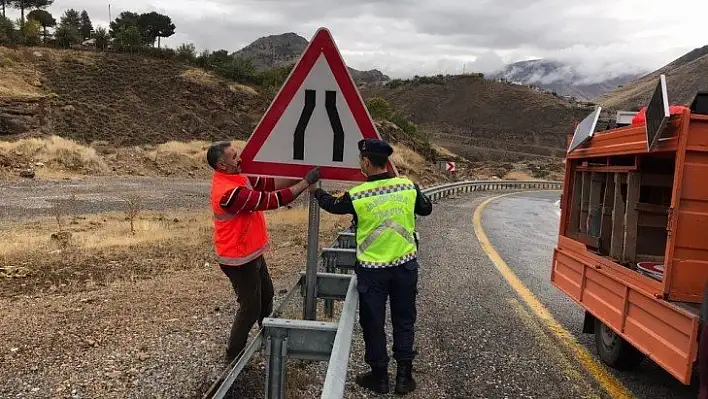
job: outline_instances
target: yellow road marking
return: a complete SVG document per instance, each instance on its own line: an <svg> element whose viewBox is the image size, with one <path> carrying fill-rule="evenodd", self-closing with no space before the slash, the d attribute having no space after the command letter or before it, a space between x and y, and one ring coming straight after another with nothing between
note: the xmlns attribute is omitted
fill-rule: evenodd
<svg viewBox="0 0 708 399"><path fill-rule="evenodd" d="M536 297L521 281L504 261L489 240L482 226L481 221L483 211L490 202L500 198L519 193L510 193L486 199L474 212L473 221L475 233L482 247L494 265L510 286L536 315L557 338L567 346L573 356L580 364L600 385L612 398L634 398L633 394L614 376L602 365L595 360L585 347L581 345L573 335L562 326Z"/></svg>

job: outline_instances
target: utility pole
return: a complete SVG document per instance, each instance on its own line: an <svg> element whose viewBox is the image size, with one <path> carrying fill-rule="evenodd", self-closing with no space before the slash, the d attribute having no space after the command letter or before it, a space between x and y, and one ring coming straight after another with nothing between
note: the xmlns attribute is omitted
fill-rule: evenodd
<svg viewBox="0 0 708 399"><path fill-rule="evenodd" d="M108 6L109 20L109 25L112 20L111 11L111 6L109 2Z"/></svg>

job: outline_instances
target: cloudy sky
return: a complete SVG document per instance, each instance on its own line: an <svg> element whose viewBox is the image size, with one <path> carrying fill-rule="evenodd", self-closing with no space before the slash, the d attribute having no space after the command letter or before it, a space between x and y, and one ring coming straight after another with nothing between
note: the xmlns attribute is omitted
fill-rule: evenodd
<svg viewBox="0 0 708 399"><path fill-rule="evenodd" d="M489 72L509 62L537 58L553 58L572 63L582 74L604 77L632 71L656 69L692 49L708 44L708 37L703 30L705 16L708 12L708 3L703 0L674 0L670 2L654 0L311 0L117 0L110 2L113 19L122 11L156 11L168 14L177 26L177 34L163 42L172 47L189 41L199 48L236 50L265 35L295 32L309 40L319 26L330 28L347 63L357 69L379 69L393 77L443 73L459 73L463 70ZM50 10L57 18L67 8L86 9L96 24L108 24L108 2L99 0L57 0Z"/></svg>

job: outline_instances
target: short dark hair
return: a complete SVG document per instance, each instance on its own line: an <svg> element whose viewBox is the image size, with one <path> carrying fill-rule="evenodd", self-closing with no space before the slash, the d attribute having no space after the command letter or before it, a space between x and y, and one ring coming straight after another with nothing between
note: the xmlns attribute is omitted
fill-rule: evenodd
<svg viewBox="0 0 708 399"><path fill-rule="evenodd" d="M222 158L227 148L231 147L231 142L225 141L220 141L212 144L208 149L206 158L209 165L212 169L217 170L217 164Z"/></svg>
<svg viewBox="0 0 708 399"><path fill-rule="evenodd" d="M382 168L386 167L387 162L389 158L385 155L377 153L364 153L366 154L362 154L362 156L368 159L375 167Z"/></svg>

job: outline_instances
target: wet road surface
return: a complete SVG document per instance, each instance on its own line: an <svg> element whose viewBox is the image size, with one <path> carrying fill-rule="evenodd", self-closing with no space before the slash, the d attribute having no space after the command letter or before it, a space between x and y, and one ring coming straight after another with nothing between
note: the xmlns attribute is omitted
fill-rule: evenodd
<svg viewBox="0 0 708 399"><path fill-rule="evenodd" d="M496 199L488 204L482 213L482 224L491 243L502 258L524 284L550 312L560 324L574 336L580 344L586 348L598 363L593 335L582 333L583 310L550 283L552 252L557 240L559 218L558 203L560 192L537 192L516 194ZM636 398L697 398L697 385L685 386L650 360L645 360L637 369L624 372L608 369Z"/></svg>

